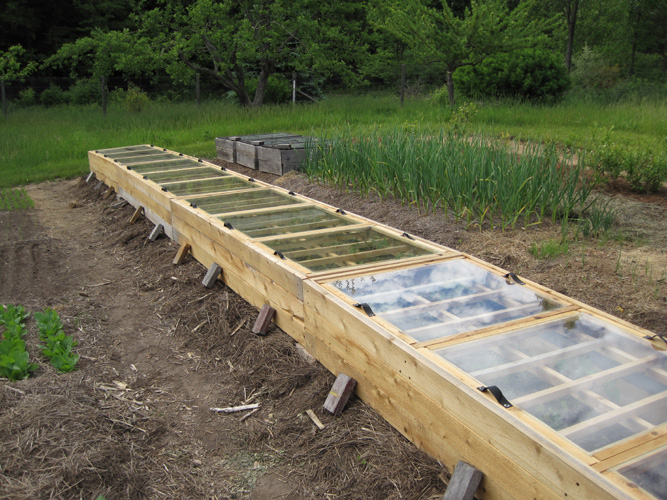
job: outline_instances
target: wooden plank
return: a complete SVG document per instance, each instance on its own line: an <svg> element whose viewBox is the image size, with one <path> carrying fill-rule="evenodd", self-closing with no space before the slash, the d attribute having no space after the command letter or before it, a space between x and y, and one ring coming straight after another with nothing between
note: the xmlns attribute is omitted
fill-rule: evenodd
<svg viewBox="0 0 667 500"><path fill-rule="evenodd" d="M667 434L667 424L664 424L654 429L649 430L639 435L627 439L615 445L603 449L595 453L595 457L602 461L604 461L620 453L624 453L636 447L647 443Z"/></svg>
<svg viewBox="0 0 667 500"><path fill-rule="evenodd" d="M242 142L236 142L235 149L236 163L243 166L253 169L258 170L258 164L256 146Z"/></svg>
<svg viewBox="0 0 667 500"><path fill-rule="evenodd" d="M593 468L599 471L605 471L646 453L657 449L667 444L667 435L663 435L642 444L636 447L612 456L598 463L593 465Z"/></svg>
<svg viewBox="0 0 667 500"><path fill-rule="evenodd" d="M164 233L164 226L161 224L156 224L155 226L149 235L147 239L152 242L156 241L156 240L160 235Z"/></svg>
<svg viewBox="0 0 667 500"><path fill-rule="evenodd" d="M323 405L324 409L336 416L341 414L351 395L356 385L356 380L341 372L337 377Z"/></svg>
<svg viewBox="0 0 667 500"><path fill-rule="evenodd" d="M185 259L190 251L191 247L190 243L184 243L180 245L178 250L173 260L173 265L180 265Z"/></svg>
<svg viewBox="0 0 667 500"><path fill-rule="evenodd" d="M214 262L209 268L202 282L203 285L208 288L212 288L220 275L222 271L221 266Z"/></svg>
<svg viewBox="0 0 667 500"><path fill-rule="evenodd" d="M473 500L474 494L482 480L483 474L480 470L463 461L459 461L456 466L447 487L443 500Z"/></svg>
<svg viewBox="0 0 667 500"><path fill-rule="evenodd" d="M140 216L144 213L144 207L140 205L141 206L138 206L129 220L130 224L135 224L138 220Z"/></svg>
<svg viewBox="0 0 667 500"><path fill-rule="evenodd" d="M266 304L263 305L253 326L251 330L254 334L265 336L270 326L272 320L277 310Z"/></svg>

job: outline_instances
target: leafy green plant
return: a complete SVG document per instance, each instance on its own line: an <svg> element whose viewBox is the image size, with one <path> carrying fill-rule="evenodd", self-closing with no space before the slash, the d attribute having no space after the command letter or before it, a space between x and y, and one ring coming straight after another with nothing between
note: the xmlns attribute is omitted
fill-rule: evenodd
<svg viewBox="0 0 667 500"><path fill-rule="evenodd" d="M0 191L0 210L9 211L15 211L31 208L35 205L32 200L23 188L17 189L12 189L6 188L1 190Z"/></svg>
<svg viewBox="0 0 667 500"><path fill-rule="evenodd" d="M63 330L63 325L57 312L52 309L48 308L41 312L36 312L34 316L38 326L40 340L45 344L39 346L43 355L50 359L51 364L60 372L69 372L73 370L79 359L79 355L73 352L73 348L78 344L72 337L65 334Z"/></svg>
<svg viewBox="0 0 667 500"><path fill-rule="evenodd" d="M29 355L25 349L25 343L22 338L26 333L24 320L28 317L23 306L0 305L0 326L4 330L0 344L0 376L7 378L13 381L25 379L37 368L37 365L29 362Z"/></svg>
<svg viewBox="0 0 667 500"><path fill-rule="evenodd" d="M531 247L530 252L536 259L546 259L555 258L559 256L567 254L569 250L569 245L566 239L559 239L555 240L551 239L538 243L534 241Z"/></svg>
<svg viewBox="0 0 667 500"><path fill-rule="evenodd" d="M144 91L139 88L135 86L130 86L125 94L125 106L127 110L134 113L138 113L145 109L151 102L150 98Z"/></svg>

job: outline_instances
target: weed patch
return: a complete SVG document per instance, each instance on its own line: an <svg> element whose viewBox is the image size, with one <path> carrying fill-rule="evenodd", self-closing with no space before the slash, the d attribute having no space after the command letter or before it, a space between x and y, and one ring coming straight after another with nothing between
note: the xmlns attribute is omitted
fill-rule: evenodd
<svg viewBox="0 0 667 500"><path fill-rule="evenodd" d="M10 188L0 189L0 211L13 211L29 209L34 207L34 203L25 190L22 188L12 189Z"/></svg>

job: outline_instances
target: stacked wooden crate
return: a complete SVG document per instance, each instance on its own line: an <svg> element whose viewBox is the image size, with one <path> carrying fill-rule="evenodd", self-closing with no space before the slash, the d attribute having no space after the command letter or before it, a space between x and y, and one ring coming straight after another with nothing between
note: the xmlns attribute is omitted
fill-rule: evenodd
<svg viewBox="0 0 667 500"><path fill-rule="evenodd" d="M358 380L357 393L407 437L451 469L461 459L484 471L485 477L476 495L481 498L664 498L667 492L667 358L660 340L641 329L477 259L330 206L175 153L146 145L89 153L92 171L139 207L157 224L168 223L171 237L207 267L219 264L224 282L258 307L268 304L276 310L276 323L305 347L333 372L343 372Z"/></svg>

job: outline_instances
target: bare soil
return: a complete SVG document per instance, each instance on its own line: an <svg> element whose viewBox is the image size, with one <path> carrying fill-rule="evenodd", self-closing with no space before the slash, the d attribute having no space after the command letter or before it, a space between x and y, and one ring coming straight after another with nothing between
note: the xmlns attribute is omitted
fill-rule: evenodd
<svg viewBox="0 0 667 500"><path fill-rule="evenodd" d="M273 499L440 499L445 489L446 470L414 447L360 400L353 398L341 417L333 417L321 409L334 377L318 363L310 364L300 356L291 338L274 326L265 338L249 333L258 311L220 282L210 291L200 284L206 270L191 258L178 267L171 263L177 247L165 236L150 244L146 239L153 226L144 219L129 225L132 207L112 208L117 199L103 200L104 189L78 180L33 185L27 188L36 208L20 212L0 212L0 303L23 304L30 312L50 307L59 310L67 333L78 339L81 358L76 372L58 375L38 354L36 326L28 319L30 358L41 366L31 378L18 382L0 381L0 497L11 499L45 498L86 499L162 498ZM617 209L619 219L611 237L603 239L571 239L566 255L539 260L530 253L531 245L561 237L559 226L509 232L469 230L439 214L425 216L395 203L367 198L311 183L299 173L278 178L232 165L237 170L474 255L658 333L667 334L667 205L662 200L630 196L623 192L605 193ZM218 414L209 409L260 402L256 413ZM304 412L312 409L327 427L320 431Z"/></svg>

